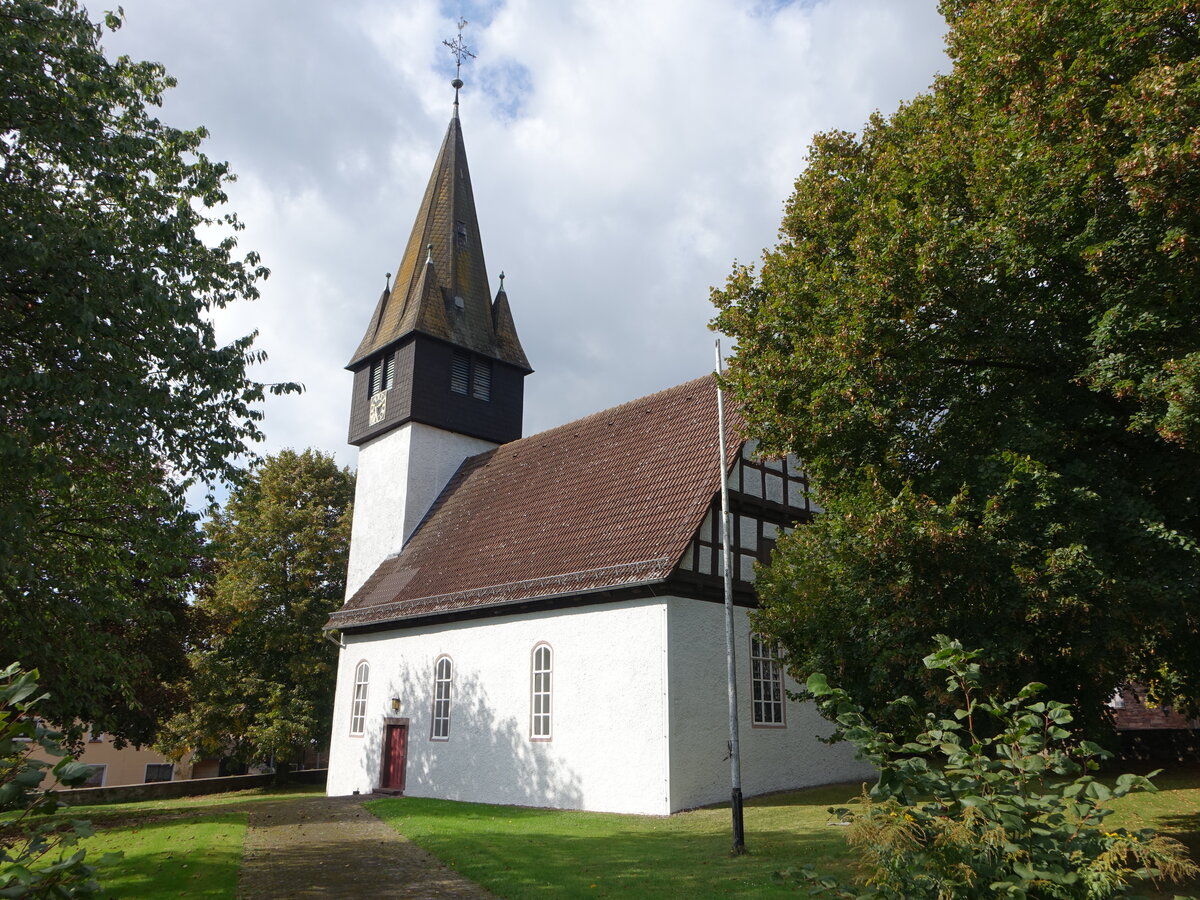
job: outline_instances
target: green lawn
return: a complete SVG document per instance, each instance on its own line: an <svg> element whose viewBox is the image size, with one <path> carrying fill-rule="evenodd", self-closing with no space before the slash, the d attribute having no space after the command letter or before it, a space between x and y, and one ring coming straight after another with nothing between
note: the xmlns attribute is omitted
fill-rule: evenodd
<svg viewBox="0 0 1200 900"><path fill-rule="evenodd" d="M114 897L182 897L224 900L235 897L247 818L246 812L208 813L200 817L154 817L141 822L106 828L97 822L99 834L82 842L90 857L97 859L104 853L121 850L124 858L100 867L98 875L108 894Z"/></svg>
<svg viewBox="0 0 1200 900"><path fill-rule="evenodd" d="M464 875L504 898L547 897L756 897L795 896L795 888L771 882L773 871L810 861L831 874L847 875L852 855L845 844L841 828L829 824L828 805L841 804L858 793L857 785L838 785L750 800L745 809L748 855L730 857L730 813L728 808L701 809L663 818L492 806L410 798L369 801L368 809Z"/></svg>
<svg viewBox="0 0 1200 900"><path fill-rule="evenodd" d="M289 796L315 796L324 792L307 787L281 790L250 790L223 794L97 806L76 806L59 814L91 821L97 834L81 843L91 860L98 861L105 852L120 851L124 857L99 869L98 876L109 897L129 898L177 897L231 900L235 897L249 807L263 800L276 800Z"/></svg>
<svg viewBox="0 0 1200 900"><path fill-rule="evenodd" d="M507 900L550 897L743 898L797 896L796 887L772 882L772 872L811 863L824 873L847 879L852 874L854 854L845 845L842 828L830 825L827 807L844 803L859 793L856 785L839 785L760 798L747 803L745 816L747 856L730 857L730 816L728 808L703 809L660 818L503 807L409 798L375 800L366 804L369 810L458 871ZM1122 801L1108 822L1131 827L1153 826L1185 842L1200 861L1200 772L1194 770L1157 778L1160 793L1134 795ZM1140 891L1153 898L1200 895L1200 881L1158 894Z"/></svg>
<svg viewBox="0 0 1200 900"><path fill-rule="evenodd" d="M845 845L843 829L830 825L826 807L841 804L858 794L856 785L839 785L749 800L746 808L747 856L729 857L730 814L727 808L702 809L661 818L493 806L408 798L368 801L370 811L462 873L505 899L557 897L736 898L797 896L796 888L772 882L772 872L809 862L825 873L849 877L855 856ZM100 877L112 897L234 898L248 812L256 802L321 793L307 788L288 791L261 791L72 809L65 815L91 819L99 834L84 843L93 859L110 850L124 851L125 858L101 870ZM1184 841L1200 860L1200 772L1194 769L1157 777L1160 793L1134 795L1121 802L1109 823L1131 827L1153 826ZM1149 896L1200 895L1200 882Z"/></svg>

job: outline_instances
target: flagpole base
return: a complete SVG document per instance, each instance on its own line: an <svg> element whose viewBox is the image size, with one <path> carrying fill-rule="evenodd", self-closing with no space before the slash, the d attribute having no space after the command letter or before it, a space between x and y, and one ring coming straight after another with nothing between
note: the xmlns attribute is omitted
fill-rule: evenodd
<svg viewBox="0 0 1200 900"><path fill-rule="evenodd" d="M740 855L746 852L744 833L743 802L741 789L734 789L731 794L732 830L733 834L732 855Z"/></svg>

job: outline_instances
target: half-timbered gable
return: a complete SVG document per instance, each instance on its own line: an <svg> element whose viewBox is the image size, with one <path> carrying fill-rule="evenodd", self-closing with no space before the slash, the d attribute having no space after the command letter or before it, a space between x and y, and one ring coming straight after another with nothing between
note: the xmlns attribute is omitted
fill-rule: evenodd
<svg viewBox="0 0 1200 900"><path fill-rule="evenodd" d="M730 543L733 560L732 570L737 591L750 595L755 576L755 563L766 564L780 535L789 531L799 523L809 522L818 508L810 497L808 480L798 460L792 455L782 459L757 457L757 441L750 440L742 443L727 480L731 516ZM709 510L695 536L680 558L679 569L711 584L721 580L720 554L721 550L720 499L718 495L711 502Z"/></svg>

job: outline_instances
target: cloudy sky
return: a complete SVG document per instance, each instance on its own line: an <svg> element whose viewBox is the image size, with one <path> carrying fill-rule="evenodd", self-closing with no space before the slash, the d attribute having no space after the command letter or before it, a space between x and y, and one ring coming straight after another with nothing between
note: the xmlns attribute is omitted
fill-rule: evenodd
<svg viewBox="0 0 1200 900"><path fill-rule="evenodd" d="M935 0L495 0L336 0L121 0L127 24L104 41L107 51L162 62L180 85L168 95L161 117L179 127L207 126L209 156L230 161L239 179L230 190L231 206L247 224L240 245L259 251L272 272L260 300L223 311L218 324L225 339L256 329L270 360L255 371L260 381L301 380L305 394L268 401L263 451L316 446L353 467L356 453L345 442L351 377L343 368L360 339L388 272L395 271L451 112L453 59L441 40L454 37L457 17L469 19L464 38L478 57L464 66L461 114L490 280L503 270L516 324L535 373L526 380L526 435L709 372L713 361L709 288L722 283L734 260L752 261L775 240L782 209L814 132L836 128L857 130L874 109L890 112L948 68Z"/></svg>

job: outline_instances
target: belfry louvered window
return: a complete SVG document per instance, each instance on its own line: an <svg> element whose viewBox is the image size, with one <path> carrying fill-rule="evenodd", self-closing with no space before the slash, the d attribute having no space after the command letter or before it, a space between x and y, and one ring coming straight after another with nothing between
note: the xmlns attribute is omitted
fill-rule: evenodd
<svg viewBox="0 0 1200 900"><path fill-rule="evenodd" d="M480 400L490 400L492 374L491 361L487 359L473 356L468 352L456 350L453 354L451 364L450 387L453 392L473 397Z"/></svg>
<svg viewBox="0 0 1200 900"><path fill-rule="evenodd" d="M455 351L453 356L451 370L451 390L456 393L463 394L468 394L470 389L471 359L469 354L461 351Z"/></svg>
<svg viewBox="0 0 1200 900"><path fill-rule="evenodd" d="M372 363L370 371L370 395L372 396L383 391L391 389L394 383L395 359L395 354L388 354Z"/></svg>
<svg viewBox="0 0 1200 900"><path fill-rule="evenodd" d="M491 368L490 361L476 358L473 363L472 396L481 400L490 400L491 378Z"/></svg>

